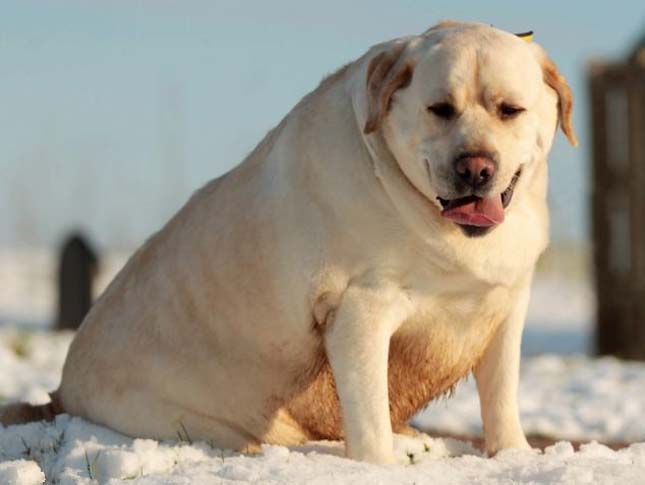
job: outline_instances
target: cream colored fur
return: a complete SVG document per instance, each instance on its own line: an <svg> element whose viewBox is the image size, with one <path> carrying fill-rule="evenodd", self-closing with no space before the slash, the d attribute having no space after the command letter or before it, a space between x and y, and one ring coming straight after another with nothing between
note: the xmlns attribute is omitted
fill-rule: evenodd
<svg viewBox="0 0 645 485"><path fill-rule="evenodd" d="M558 121L558 106L571 101L545 83L542 50L504 32L479 24L447 23L419 35L380 44L327 79L296 106L241 165L199 190L174 218L133 256L88 315L72 344L55 400L68 412L138 437L175 438L178 432L212 440L216 446L248 450L262 442L290 445L314 438L345 438L348 457L379 463L392 462L392 432L404 429L409 416L474 369L480 396L487 451L528 446L519 423L516 399L521 335L533 267L547 243L546 160ZM458 149L484 147L501 154L495 192L502 192L521 164L523 170L504 222L482 238L470 238L442 215L436 196L451 197L448 168ZM428 104L449 96L461 113L450 129L426 110ZM498 120L496 103L509 97L527 110L511 122ZM368 87L368 76L383 80Z"/></svg>

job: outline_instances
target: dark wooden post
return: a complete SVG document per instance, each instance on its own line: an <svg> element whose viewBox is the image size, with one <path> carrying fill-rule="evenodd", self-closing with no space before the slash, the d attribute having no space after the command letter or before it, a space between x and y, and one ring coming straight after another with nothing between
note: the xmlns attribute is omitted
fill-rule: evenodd
<svg viewBox="0 0 645 485"><path fill-rule="evenodd" d="M58 315L55 327L59 330L67 329L76 330L80 325L92 305L92 285L97 268L97 257L87 241L79 234L72 234L64 242L61 251L58 275Z"/></svg>
<svg viewBox="0 0 645 485"><path fill-rule="evenodd" d="M627 62L611 64L593 64L590 69L593 151L593 226L595 279L597 295L596 350L600 355L610 354L623 358L645 360L645 38L643 38Z"/></svg>

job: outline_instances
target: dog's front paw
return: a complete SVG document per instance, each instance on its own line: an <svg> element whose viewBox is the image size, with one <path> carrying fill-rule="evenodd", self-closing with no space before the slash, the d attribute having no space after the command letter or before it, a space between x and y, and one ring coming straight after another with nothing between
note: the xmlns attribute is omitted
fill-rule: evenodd
<svg viewBox="0 0 645 485"><path fill-rule="evenodd" d="M354 460L383 465L395 463L393 452L391 451L367 449L359 450L347 449L346 454L347 457Z"/></svg>
<svg viewBox="0 0 645 485"><path fill-rule="evenodd" d="M485 448L488 456L493 456L500 451L507 449L511 449L528 450L532 449L522 432L513 436L506 437L501 439L487 439Z"/></svg>
<svg viewBox="0 0 645 485"><path fill-rule="evenodd" d="M383 465L392 464L396 462L392 453L383 454L379 453L348 453L347 457L354 460L361 461L374 464Z"/></svg>

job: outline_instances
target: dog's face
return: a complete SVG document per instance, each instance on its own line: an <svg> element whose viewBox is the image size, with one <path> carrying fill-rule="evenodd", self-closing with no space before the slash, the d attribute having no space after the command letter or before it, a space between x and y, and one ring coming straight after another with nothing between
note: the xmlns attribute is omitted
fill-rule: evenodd
<svg viewBox="0 0 645 485"><path fill-rule="evenodd" d="M575 143L570 119L572 102L570 90L553 65L538 46L525 41L514 35L479 24L461 24L447 23L434 27L421 36L410 40L374 58L369 66L367 85L370 110L365 132L370 133L380 128L389 147L409 181L434 204L444 217L459 225L467 235L482 235L503 221L519 179L531 176L532 166L546 159L559 119L565 134Z"/></svg>

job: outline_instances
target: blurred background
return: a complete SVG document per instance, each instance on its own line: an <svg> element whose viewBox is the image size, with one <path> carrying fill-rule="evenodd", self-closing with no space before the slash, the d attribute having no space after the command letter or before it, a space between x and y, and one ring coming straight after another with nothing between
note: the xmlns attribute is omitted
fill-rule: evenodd
<svg viewBox="0 0 645 485"><path fill-rule="evenodd" d="M159 228L199 186L236 165L303 95L315 88L323 76L362 54L376 42L421 31L442 19L478 20L512 32L535 31L535 41L546 47L575 92L574 122L581 144L575 150L558 134L550 158L551 176L549 197L552 210L552 245L540 264L524 345L524 353L592 351L595 308L592 248L593 153L591 87L592 67L624 62L634 56L645 29L645 8L640 0L590 4L580 2L354 1L301 2L143 1L92 2L65 0L50 2L23 0L3 3L0 30L0 325L42 328L75 320L91 296L80 296L81 303L69 303L56 291L59 283L78 294L90 281L96 297L136 247ZM608 217L607 227L624 239L630 231L626 216ZM604 112L617 134L644 127L630 128L618 110ZM622 97L615 89L611 105L645 104L645 98ZM614 243L611 250L618 254L637 250L633 246ZM627 165L635 163L635 149L622 155ZM66 246L68 273L59 272ZM617 135L607 141L615 147L625 142ZM57 307L71 305L66 318Z"/></svg>

